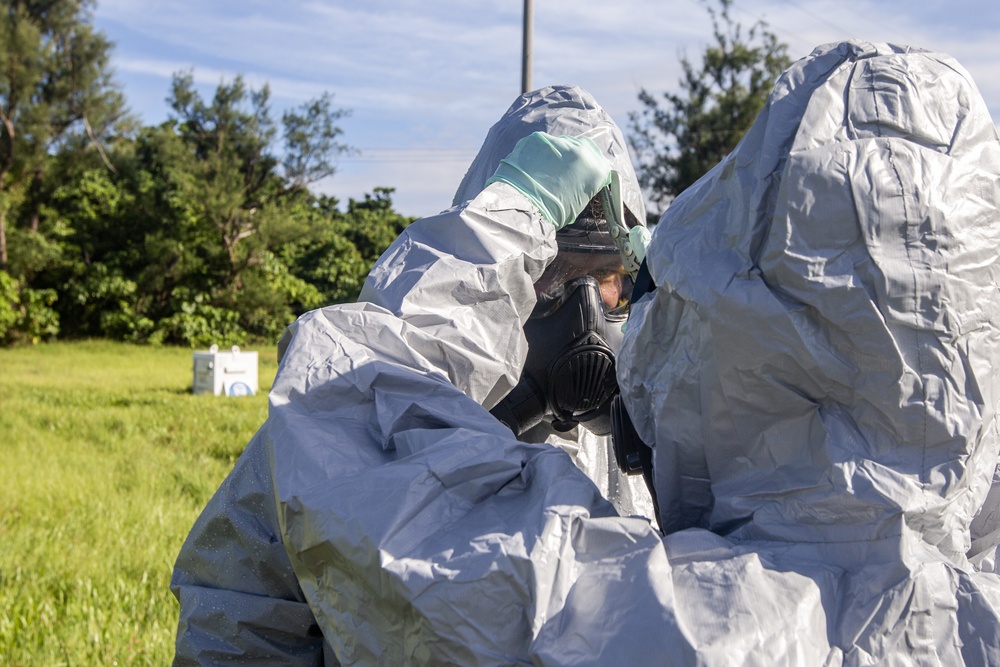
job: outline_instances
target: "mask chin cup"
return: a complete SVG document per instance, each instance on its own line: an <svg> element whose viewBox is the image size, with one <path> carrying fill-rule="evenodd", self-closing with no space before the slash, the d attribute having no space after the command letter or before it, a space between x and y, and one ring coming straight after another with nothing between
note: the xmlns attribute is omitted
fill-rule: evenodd
<svg viewBox="0 0 1000 667"><path fill-rule="evenodd" d="M627 475L634 475L643 474L652 469L652 450L642 439L638 434L627 410L620 394L613 398L611 405L611 434L614 453L617 465L622 472Z"/></svg>

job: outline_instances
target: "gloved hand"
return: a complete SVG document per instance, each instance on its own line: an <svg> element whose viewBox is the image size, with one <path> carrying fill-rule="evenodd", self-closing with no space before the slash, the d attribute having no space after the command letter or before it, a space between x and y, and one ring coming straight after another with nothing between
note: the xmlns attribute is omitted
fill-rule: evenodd
<svg viewBox="0 0 1000 667"><path fill-rule="evenodd" d="M645 258L649 243L651 239L651 232L645 226L637 226L630 229L628 234L629 242L638 261L640 264Z"/></svg>
<svg viewBox="0 0 1000 667"><path fill-rule="evenodd" d="M516 188L528 197L558 230L573 222L594 195L610 182L610 163L593 141L587 137L553 136L540 131L520 139L512 151L502 162L487 183L504 182Z"/></svg>

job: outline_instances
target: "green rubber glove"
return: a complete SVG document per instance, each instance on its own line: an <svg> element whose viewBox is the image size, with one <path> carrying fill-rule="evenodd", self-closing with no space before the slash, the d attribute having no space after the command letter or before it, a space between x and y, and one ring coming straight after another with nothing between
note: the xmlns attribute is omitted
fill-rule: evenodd
<svg viewBox="0 0 1000 667"><path fill-rule="evenodd" d="M649 243L651 239L651 233L646 227L640 226L636 226L629 230L628 236L630 244L636 256L637 260L641 263L645 258Z"/></svg>
<svg viewBox="0 0 1000 667"><path fill-rule="evenodd" d="M610 183L610 163L593 141L587 137L553 136L540 131L520 139L512 151L502 162L487 183L504 182L518 189L536 205L542 214L558 230L573 222L591 199L603 187Z"/></svg>

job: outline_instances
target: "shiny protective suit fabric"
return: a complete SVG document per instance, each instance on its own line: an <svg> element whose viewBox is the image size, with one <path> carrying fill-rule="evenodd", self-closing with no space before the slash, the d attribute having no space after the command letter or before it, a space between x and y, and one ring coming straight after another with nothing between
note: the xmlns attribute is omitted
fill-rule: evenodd
<svg viewBox="0 0 1000 667"><path fill-rule="evenodd" d="M520 139L536 131L555 136L565 135L589 137L600 147L611 164L611 168L622 176L623 204L640 221L645 221L645 207L626 142L620 130L610 115L601 107L590 93L580 87L568 85L553 85L526 93L517 98L503 115L489 130L483 144L463 178L453 199L452 206L458 206L478 195L496 171L501 161L509 155Z"/></svg>
<svg viewBox="0 0 1000 667"><path fill-rule="evenodd" d="M669 584L669 568L660 537L645 518L622 518L566 453L548 444L521 444L483 407L517 380L517 368L506 363L522 343L521 324L533 308L533 284L556 252L555 231L514 188L494 183L464 207L413 223L373 268L363 292L366 303L322 309L301 318L290 335L272 392L268 427L281 535L304 595L342 664L550 664L639 660L646 652L625 633L606 631L637 603L646 611L635 630L680 638L671 605L654 604ZM591 622L606 628L595 635Z"/></svg>
<svg viewBox="0 0 1000 667"><path fill-rule="evenodd" d="M672 204L657 226L646 261L657 288L633 307L620 359L622 394L642 438L653 445L653 466L662 526L676 545L704 527L754 560L760 559L781 587L806 576L815 598L795 586L779 619L797 630L766 639L784 647L830 644L820 657L802 664L1000 664L1000 584L995 574L997 494L993 484L1000 446L998 422L1000 339L1000 145L995 127L969 74L949 56L894 46L854 42L821 48L783 75L757 122L730 156ZM718 584L741 560L730 556L710 564L698 553L690 566L673 557L675 591L688 600L717 600L732 587ZM796 629L791 608L810 623ZM703 611L692 615L701 622L719 615ZM678 577L677 568L703 571Z"/></svg>
<svg viewBox="0 0 1000 667"><path fill-rule="evenodd" d="M378 263L365 287L368 302L313 311L290 329L270 399L270 416L251 446L261 457L279 529L254 526L256 537L226 536L205 549L199 573L174 573L181 589L184 655L195 655L231 626L246 632L230 646L275 647L270 605L304 598L328 646L343 664L929 665L1000 664L1000 579L988 571L996 511L989 503L997 456L997 251L1000 160L996 132L967 73L947 56L855 42L821 48L786 72L758 122L731 156L673 204L656 229L647 259L658 288L635 306L619 368L629 410L654 450L661 508L671 527L665 538L642 519L621 517L563 451L550 445L517 443L482 407L516 381L520 325L532 307L531 285L555 254L554 231L515 190L497 183L461 207L413 224ZM267 598L271 572L222 577L258 603L185 610L184 597L214 586L206 572L256 557L273 530L282 543L296 581L278 575L277 598ZM212 505L224 515L246 505L236 482L233 499ZM178 563L189 563L194 544L211 545L211 536L193 534ZM677 479L700 493L675 499ZM237 534L251 522L227 517ZM983 551L967 557L974 535Z"/></svg>
<svg viewBox="0 0 1000 667"><path fill-rule="evenodd" d="M295 577L279 534L266 426L253 437L232 471L198 518L175 564L171 587L181 606L173 665L204 665L243 664L301 666L338 665L333 650L327 645Z"/></svg>

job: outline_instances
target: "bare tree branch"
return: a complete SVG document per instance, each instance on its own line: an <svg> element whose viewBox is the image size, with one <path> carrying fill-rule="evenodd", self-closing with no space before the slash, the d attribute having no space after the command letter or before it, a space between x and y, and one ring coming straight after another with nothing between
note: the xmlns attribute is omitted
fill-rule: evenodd
<svg viewBox="0 0 1000 667"><path fill-rule="evenodd" d="M117 173L117 170L110 161L94 132L85 114L80 114L88 136L91 141L98 151L104 163L112 173Z"/></svg>

